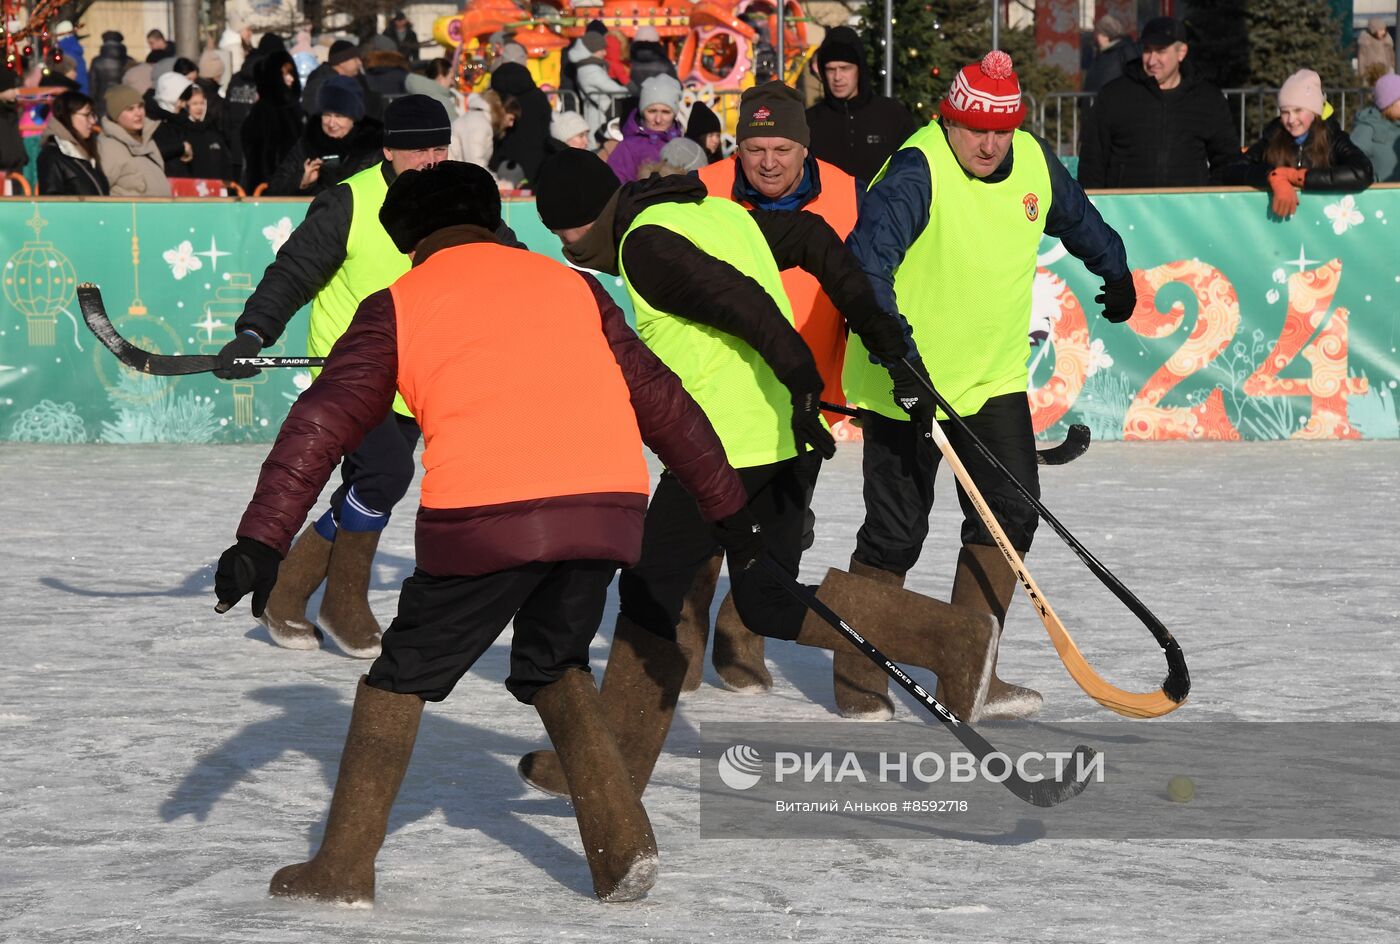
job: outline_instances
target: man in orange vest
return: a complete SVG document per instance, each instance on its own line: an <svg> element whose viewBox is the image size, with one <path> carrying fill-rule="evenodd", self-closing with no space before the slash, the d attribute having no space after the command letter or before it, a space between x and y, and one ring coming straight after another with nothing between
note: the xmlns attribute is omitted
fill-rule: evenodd
<svg viewBox="0 0 1400 944"><path fill-rule="evenodd" d="M294 404L267 459L233 545L220 558L215 583L221 612L251 591L254 616L260 615L276 580L278 565L339 459L384 417L397 390L420 422L426 444L416 537L417 567L401 588L398 615L382 638L382 652L359 683L322 847L310 861L281 869L271 879L271 895L339 902L370 902L374 896L374 862L416 738L424 701L442 701L513 619L509 691L537 709L564 768L596 894L606 902L640 898L656 880L656 842L589 673L589 647L601 620L609 585L619 566L637 563L650 484L643 443L659 456L731 553L750 561L762 547L743 486L710 422L679 381L628 327L623 314L593 277L497 240L501 203L492 177L475 165L445 162L396 178L378 215L397 248L412 257L412 270L362 302L316 381ZM581 391L588 391L589 422L561 407ZM520 306L520 286L529 286L533 304Z"/></svg>
<svg viewBox="0 0 1400 944"><path fill-rule="evenodd" d="M862 189L848 173L809 154L810 133L800 94L776 80L748 89L741 98L736 133L738 144L735 157L713 163L698 172L710 196L733 200L746 207L777 211L805 211L821 216L843 241L855 226ZM807 344L824 379L823 400L845 404L840 375L845 354L846 322L814 276L799 267L784 270L781 280L792 310L795 328ZM713 664L724 685L734 691L755 692L771 689L772 679L764 663L764 637L749 630L739 617L731 596L727 594L715 619ZM691 662L683 691L699 688L709 624L709 613L723 558L718 554L699 572L686 600L676 635ZM837 667L883 675L881 669L854 653L853 658L839 657ZM804 546L811 546L811 510ZM836 685L840 693L843 675L838 670ZM808 482L809 498L816 481Z"/></svg>

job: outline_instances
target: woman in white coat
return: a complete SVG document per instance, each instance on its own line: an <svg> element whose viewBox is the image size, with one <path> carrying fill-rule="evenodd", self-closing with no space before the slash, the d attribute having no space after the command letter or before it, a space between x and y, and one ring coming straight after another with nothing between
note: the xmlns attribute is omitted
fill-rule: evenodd
<svg viewBox="0 0 1400 944"><path fill-rule="evenodd" d="M495 141L505 132L505 113L500 97L494 90L469 95L464 113L453 120L449 150L449 160L471 163L486 168L493 154Z"/></svg>

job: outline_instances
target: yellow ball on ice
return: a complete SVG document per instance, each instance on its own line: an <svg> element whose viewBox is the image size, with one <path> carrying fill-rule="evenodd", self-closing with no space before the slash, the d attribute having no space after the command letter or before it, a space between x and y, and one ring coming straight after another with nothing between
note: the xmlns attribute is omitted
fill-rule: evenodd
<svg viewBox="0 0 1400 944"><path fill-rule="evenodd" d="M1195 786L1193 780L1189 777L1177 775L1171 778L1168 785L1168 794L1171 800L1181 803L1189 802L1195 795Z"/></svg>

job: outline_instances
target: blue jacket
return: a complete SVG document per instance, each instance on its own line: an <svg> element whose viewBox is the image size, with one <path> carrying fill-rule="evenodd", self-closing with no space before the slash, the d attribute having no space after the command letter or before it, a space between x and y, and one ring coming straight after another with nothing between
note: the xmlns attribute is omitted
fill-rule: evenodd
<svg viewBox="0 0 1400 944"><path fill-rule="evenodd" d="M900 149L890 160L884 176L866 194L855 229L846 241L872 282L878 299L886 311L899 311L894 294L893 275L907 251L928 224L932 189L929 167L923 152L913 147ZM1035 137L1045 155L1051 181L1052 197L1044 232L1059 241L1093 273L1108 282L1128 275L1125 246L1118 234L1106 224L1077 181L1072 178L1043 139ZM1014 151L1009 151L1004 163L986 179L991 183L1010 175Z"/></svg>
<svg viewBox="0 0 1400 944"><path fill-rule="evenodd" d="M76 67L74 78L83 94L89 94L88 68L84 56L84 51L80 41L76 35L69 34L58 40L56 45L63 55L73 61Z"/></svg>

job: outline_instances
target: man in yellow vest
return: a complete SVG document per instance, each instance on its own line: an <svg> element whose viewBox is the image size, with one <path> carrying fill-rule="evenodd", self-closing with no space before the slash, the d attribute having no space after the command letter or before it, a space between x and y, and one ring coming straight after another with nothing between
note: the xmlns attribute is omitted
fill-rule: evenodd
<svg viewBox="0 0 1400 944"><path fill-rule="evenodd" d="M223 359L251 356L280 337L293 315L310 301L312 306L307 347L310 356L325 357L343 332L361 301L409 271L409 259L397 250L377 217L389 186L398 174L446 160L452 124L442 103L424 95L408 95L394 100L384 112L384 161L357 174L313 200L305 218L281 248L236 323L236 337L221 350ZM323 630L351 657L372 659L379 654L380 628L367 599L373 557L391 511L412 484L420 428L400 397L395 398L393 408L341 465L342 483L331 497L329 509L303 531L281 568L277 586L261 618L275 643L292 649L316 649ZM316 624L306 619L307 602L324 580L326 586ZM215 375L229 380L258 373L256 369L229 365Z"/></svg>
<svg viewBox="0 0 1400 944"><path fill-rule="evenodd" d="M825 384L807 345L796 331L779 269L800 264L819 276L855 333L881 365L883 400L931 423L931 403L902 321L878 306L868 281L827 224L809 212L746 210L731 201L709 197L700 181L686 174L619 185L605 164L589 152L571 148L545 162L536 181L537 210L575 265L622 276L634 306L638 334L703 408L748 492L748 508L774 561L794 580L798 573L812 471L806 466L834 455L835 446L820 414L819 395ZM747 624L770 637L831 650L856 651L780 585L766 566L750 567L754 555L735 554L736 539L720 542L670 471L663 473L647 508L640 560L619 577L619 613L602 689L604 715L623 749L638 793L645 788L666 738L688 663L675 638L682 602L697 573L723 543L736 607ZM984 613L970 616L939 601L832 570L818 594L889 658L932 669L949 682L949 707L966 715L980 706L989 676L995 625ZM521 759L520 772L528 784L567 796L567 780L555 752L538 750Z"/></svg>
<svg viewBox="0 0 1400 944"><path fill-rule="evenodd" d="M995 51L959 72L940 109L941 119L915 133L876 176L848 242L885 306L906 316L936 388L981 440L1034 495L1039 487L1027 391L1031 294L1042 233L1055 237L1105 283L1097 299L1106 319L1117 324L1130 318L1137 299L1122 240L1103 220L1045 142L1018 128L1026 112L1009 55ZM878 371L868 366L864 346L854 337L848 347L843 380L849 400L862 411L865 517L857 536L852 566L865 575L899 586L919 556L927 533L938 454L918 428L888 404ZM1017 581L960 486L963 521L952 603L990 613L1001 625ZM1038 523L1036 511L975 452L954 425L944 429L1015 548L1025 556ZM968 719L1025 717L1039 710L1041 695L993 676L985 708ZM846 713L888 706L885 679L856 665L837 695Z"/></svg>
<svg viewBox="0 0 1400 944"><path fill-rule="evenodd" d="M589 669L589 652L617 566L636 561L642 546L649 477L642 444L655 451L690 497L701 527L745 555L756 540L743 486L705 415L676 378L638 338L597 280L540 255L499 243L500 198L490 174L475 165L445 162L397 177L379 214L394 245L412 259L412 270L361 303L317 380L293 405L260 475L234 544L220 557L215 584L221 613L251 591L255 616L265 607L279 563L340 457L375 427L397 394L422 420L425 468L416 528L416 570L403 584L397 616L383 636L382 652L359 683L322 845L312 860L280 869L271 880L272 896L352 903L374 901L376 856L411 755L425 701L443 701L513 619L508 690L536 708L562 761L596 895L606 902L638 899L654 884L658 867L655 837L603 712ZM573 401L587 391L588 421L559 405ZM534 304L520 305L522 286L528 286Z"/></svg>
<svg viewBox="0 0 1400 944"><path fill-rule="evenodd" d="M848 173L809 154L810 135L801 97L796 91L776 80L745 90L740 102L736 131L738 146L734 157L710 164L697 172L710 196L732 200L745 207L771 211L806 211L821 217L843 241L855 225L862 189ZM823 399L828 402L845 403L840 380L846 340L845 320L814 276L798 266L782 271L782 284L792 310L794 326L812 352L824 380ZM773 681L764 661L764 637L744 627L730 594L726 596L715 619L713 664L724 686L738 692L760 692L770 689ZM686 599L676 637L691 662L683 692L700 687L711 605L723 557L718 555L700 571ZM809 509L804 547L810 546L812 517Z"/></svg>

